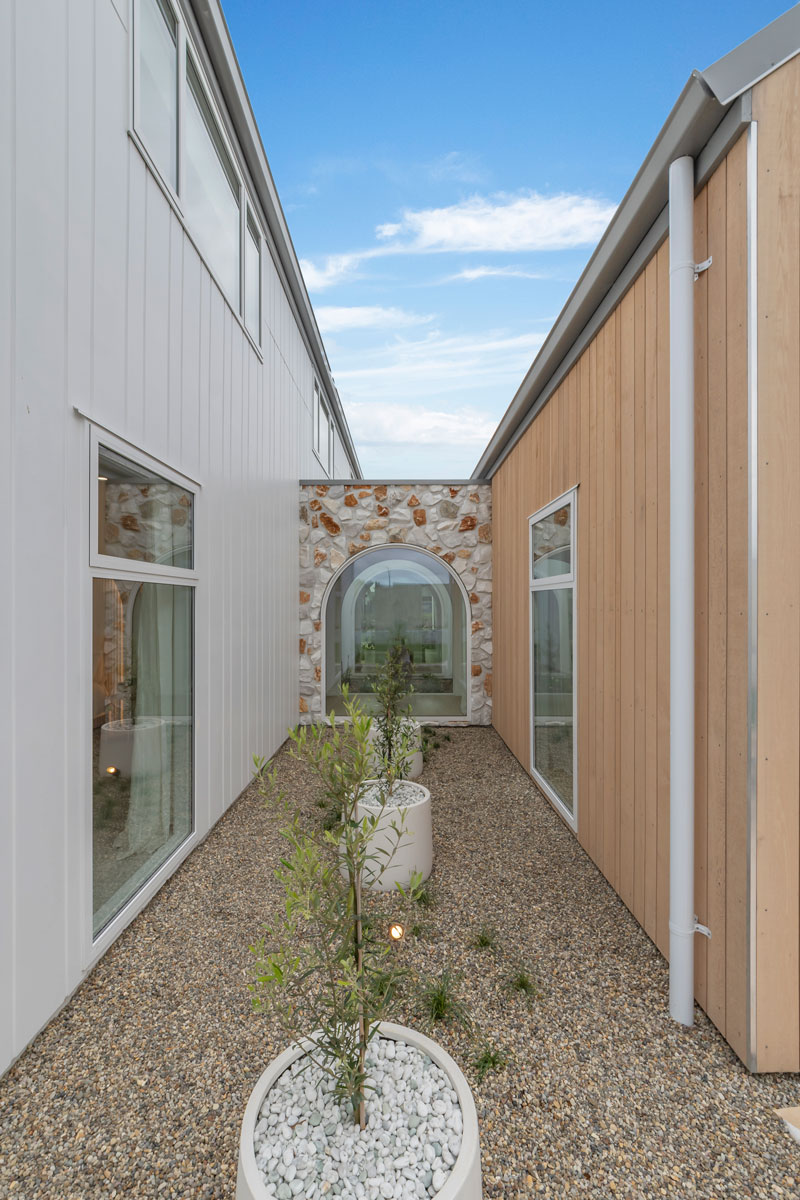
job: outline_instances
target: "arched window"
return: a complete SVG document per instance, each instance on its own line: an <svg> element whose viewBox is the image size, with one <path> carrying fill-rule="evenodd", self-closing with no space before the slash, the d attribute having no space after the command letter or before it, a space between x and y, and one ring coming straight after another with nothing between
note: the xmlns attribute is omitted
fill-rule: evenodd
<svg viewBox="0 0 800 1200"><path fill-rule="evenodd" d="M388 651L394 646L406 649L411 659L412 711L419 717L466 717L468 701L467 653L469 620L465 595L455 574L438 556L400 544L391 544L362 553L349 561L331 583L325 604L325 711L342 713L341 684L348 683L352 694L367 697Z"/></svg>

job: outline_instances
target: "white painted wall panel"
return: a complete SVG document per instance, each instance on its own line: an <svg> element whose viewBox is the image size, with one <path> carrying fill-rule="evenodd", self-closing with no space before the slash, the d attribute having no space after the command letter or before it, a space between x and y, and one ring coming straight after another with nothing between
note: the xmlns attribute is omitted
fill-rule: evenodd
<svg viewBox="0 0 800 1200"><path fill-rule="evenodd" d="M0 964L13 964L15 921L14 809L11 799L14 794L15 760L15 710L13 695L16 680L13 650L15 618L13 576L8 567L14 560L14 527L16 486L14 444L15 408L12 404L16 371L13 320L16 262L15 249L16 189L12 171L0 170L0 514L0 561L7 566L0 570ZM15 14L12 6L0 4L0 162L11 162L15 155L16 117ZM5 967L6 984L0 983L0 1063L8 1062L14 1051L13 1037L15 998L10 969Z"/></svg>
<svg viewBox="0 0 800 1200"><path fill-rule="evenodd" d="M319 473L311 448L312 362L270 252L264 254L262 353L257 354L128 133L129 37L113 1L7 0L0 7L0 553L10 570L0 572L0 1071L18 1053L81 980L105 943L91 944L90 578L89 565L90 423L73 412L73 404L116 435L200 483L196 515L196 830L201 837L249 781L252 752L273 753L297 715L297 480ZM350 474L339 443L336 469Z"/></svg>

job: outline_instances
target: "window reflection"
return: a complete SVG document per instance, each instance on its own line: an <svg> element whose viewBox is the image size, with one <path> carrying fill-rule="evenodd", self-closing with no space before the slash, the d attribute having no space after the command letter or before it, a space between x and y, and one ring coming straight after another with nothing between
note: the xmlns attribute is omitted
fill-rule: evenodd
<svg viewBox="0 0 800 1200"><path fill-rule="evenodd" d="M573 794L573 709L573 591L572 586L533 591L534 744L534 767L551 787L570 813L574 813Z"/></svg>
<svg viewBox="0 0 800 1200"><path fill-rule="evenodd" d="M187 58L187 82L184 126L185 130L184 146L185 150L183 196L187 226L232 306L239 312L240 229L239 224L239 184L196 71Z"/></svg>
<svg viewBox="0 0 800 1200"><path fill-rule="evenodd" d="M568 503L532 525L532 545L533 579L540 579L569 574L571 570L571 511Z"/></svg>
<svg viewBox="0 0 800 1200"><path fill-rule="evenodd" d="M98 457L98 553L109 556L182 568L192 569L193 497L189 491L131 460L100 445Z"/></svg>
<svg viewBox="0 0 800 1200"><path fill-rule="evenodd" d="M156 166L173 189L177 191L177 105L178 83L177 23L165 0L141 0L137 37L139 61L139 87L137 127Z"/></svg>
<svg viewBox="0 0 800 1200"><path fill-rule="evenodd" d="M193 588L118 579L93 579L93 888L95 936L186 838L192 830L192 760L193 684L192 660Z"/></svg>

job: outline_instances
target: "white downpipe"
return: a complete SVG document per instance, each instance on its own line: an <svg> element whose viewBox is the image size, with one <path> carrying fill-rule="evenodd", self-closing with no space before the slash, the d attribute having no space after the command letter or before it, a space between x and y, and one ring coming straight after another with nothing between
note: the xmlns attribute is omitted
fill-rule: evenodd
<svg viewBox="0 0 800 1200"><path fill-rule="evenodd" d="M694 897L695 642L694 433L694 298L695 265L693 233L694 207L694 160L686 155L674 161L669 168L670 315L670 910L670 971L669 1004L671 1018L689 1027L694 1022L694 939L696 928Z"/></svg>

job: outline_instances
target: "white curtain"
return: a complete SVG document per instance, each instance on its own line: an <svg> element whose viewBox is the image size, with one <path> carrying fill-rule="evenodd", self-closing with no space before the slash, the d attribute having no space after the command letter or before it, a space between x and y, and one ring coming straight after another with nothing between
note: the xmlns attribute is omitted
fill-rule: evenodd
<svg viewBox="0 0 800 1200"><path fill-rule="evenodd" d="M128 613L131 644L131 671L136 683L129 811L125 829L117 843L121 856L158 851L176 832L184 836L188 832L191 788L191 602L191 588L143 582Z"/></svg>

